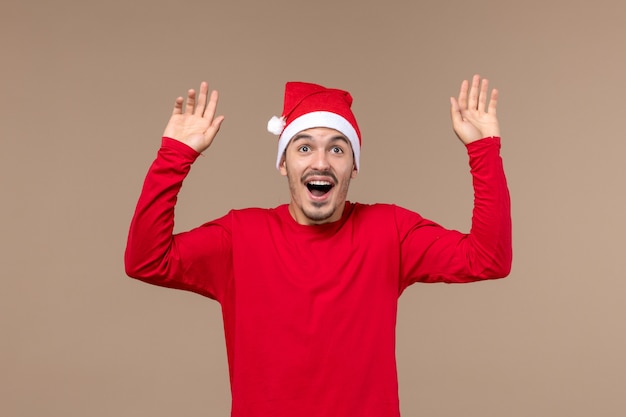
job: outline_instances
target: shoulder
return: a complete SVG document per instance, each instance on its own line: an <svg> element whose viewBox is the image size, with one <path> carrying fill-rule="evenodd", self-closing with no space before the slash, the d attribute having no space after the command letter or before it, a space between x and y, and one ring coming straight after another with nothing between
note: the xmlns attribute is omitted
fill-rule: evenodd
<svg viewBox="0 0 626 417"><path fill-rule="evenodd" d="M409 218L421 218L421 216L417 213L397 205L384 203L367 204L361 203L350 203L352 215L357 219L363 221L391 221L396 222L400 219Z"/></svg>
<svg viewBox="0 0 626 417"><path fill-rule="evenodd" d="M419 213L394 204L379 203L373 204L351 203L352 211L351 217L355 223L368 224L375 224L378 226L392 227L400 231L404 231L423 224L428 221L422 217Z"/></svg>
<svg viewBox="0 0 626 417"><path fill-rule="evenodd" d="M412 211L402 207L394 204L383 203L367 204L361 203L355 202L357 203L350 203L351 208L356 215L363 216L391 216L418 215L418 214Z"/></svg>
<svg viewBox="0 0 626 417"><path fill-rule="evenodd" d="M287 205L282 205L274 208L264 208L254 207L238 209L232 209L222 217L213 221L217 223L233 225L237 224L242 225L257 225L278 220L287 212Z"/></svg>

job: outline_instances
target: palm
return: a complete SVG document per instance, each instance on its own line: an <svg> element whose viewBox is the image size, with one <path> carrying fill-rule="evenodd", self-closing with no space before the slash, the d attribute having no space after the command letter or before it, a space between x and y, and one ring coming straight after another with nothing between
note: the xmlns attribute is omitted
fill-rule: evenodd
<svg viewBox="0 0 626 417"><path fill-rule="evenodd" d="M203 141L205 134L204 134L211 124L207 119L193 115L181 114L173 114L170 119L168 124L165 129L164 135L181 141L194 143Z"/></svg>
<svg viewBox="0 0 626 417"><path fill-rule="evenodd" d="M497 120L495 116L487 113L482 113L476 110L467 110L465 111L461 111L461 121L455 125L455 129L458 135L462 137L478 139L490 136L499 136L494 128L497 124Z"/></svg>

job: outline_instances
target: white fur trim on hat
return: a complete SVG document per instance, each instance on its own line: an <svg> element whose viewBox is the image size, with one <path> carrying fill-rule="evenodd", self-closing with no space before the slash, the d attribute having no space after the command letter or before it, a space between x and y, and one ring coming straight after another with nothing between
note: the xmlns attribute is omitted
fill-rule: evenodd
<svg viewBox="0 0 626 417"><path fill-rule="evenodd" d="M360 150L360 142L356 131L350 122L343 117L335 113L323 111L318 111L307 113L297 118L287 125L280 136L278 144L278 153L277 157L276 168L279 169L281 160L284 152L289 142L297 133L311 128L322 127L334 129L346 136L352 145L356 169L359 170Z"/></svg>

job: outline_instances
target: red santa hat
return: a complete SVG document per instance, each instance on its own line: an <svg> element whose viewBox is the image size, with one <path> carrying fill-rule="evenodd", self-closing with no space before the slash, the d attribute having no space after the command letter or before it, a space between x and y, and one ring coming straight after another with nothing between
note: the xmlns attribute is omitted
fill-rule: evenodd
<svg viewBox="0 0 626 417"><path fill-rule="evenodd" d="M346 91L335 89L331 89L315 84L300 82L288 82L285 87L284 106L281 117L274 116L269 120L267 128L269 132L279 136L276 167L279 168L283 154L290 140L298 133L304 130L317 127L323 127L335 129L344 135L351 143L356 169L359 170L359 165L361 142L361 134L355 118L351 110L352 96Z"/></svg>

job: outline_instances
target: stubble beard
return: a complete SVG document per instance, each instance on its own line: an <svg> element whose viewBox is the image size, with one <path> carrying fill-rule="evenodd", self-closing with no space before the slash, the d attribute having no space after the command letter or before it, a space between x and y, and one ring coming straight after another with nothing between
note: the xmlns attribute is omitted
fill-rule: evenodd
<svg viewBox="0 0 626 417"><path fill-rule="evenodd" d="M339 210L343 209L347 195L347 191L351 180L349 179L341 183L341 190L334 190L340 197L339 205L336 207L330 206L331 202L329 201L320 202L310 201L296 201L293 196L297 195L296 187L301 186L304 180L297 181L288 175L288 181L290 190L292 197L292 201L296 204L304 216L310 221L314 223L319 223L330 219ZM308 207L309 203L313 208Z"/></svg>
<svg viewBox="0 0 626 417"><path fill-rule="evenodd" d="M326 202L310 202L313 208L309 208L304 196L299 202L295 197L297 195L297 187L303 184L300 182L288 175L288 181L291 195L292 203L297 206L303 215L311 222L322 222L332 217L334 210L322 210L329 204Z"/></svg>
<svg viewBox="0 0 626 417"><path fill-rule="evenodd" d="M321 222L327 220L333 216L335 210L331 209L327 211L321 211L329 203L323 203L313 202L312 205L315 209L314 210L310 210L304 207L301 207L303 214L310 220L314 222Z"/></svg>

